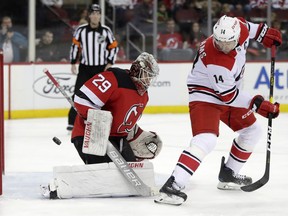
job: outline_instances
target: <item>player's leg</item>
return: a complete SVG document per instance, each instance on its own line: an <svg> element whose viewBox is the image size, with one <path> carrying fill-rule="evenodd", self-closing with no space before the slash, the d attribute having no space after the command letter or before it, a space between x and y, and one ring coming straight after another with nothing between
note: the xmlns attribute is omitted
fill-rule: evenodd
<svg viewBox="0 0 288 216"><path fill-rule="evenodd" d="M69 110L68 115L68 125L66 129L68 130L66 131L72 131L73 129L75 120L77 113L73 107L72 106Z"/></svg>
<svg viewBox="0 0 288 216"><path fill-rule="evenodd" d="M121 154L126 161L136 161L136 158L133 151L126 138L118 137L109 137L109 139L110 141Z"/></svg>
<svg viewBox="0 0 288 216"><path fill-rule="evenodd" d="M244 175L240 175L239 173L241 169L249 158L255 146L258 142L260 138L261 134L261 128L260 124L256 120L254 114L250 110L241 108L230 108L230 110L226 113L221 116L221 120L227 125L234 131L238 133L238 137L233 140L230 152L226 164L225 163L225 157L222 158L220 170L219 175L219 183L217 187L220 189L240 189L241 186L251 184L253 180L249 177Z"/></svg>
<svg viewBox="0 0 288 216"><path fill-rule="evenodd" d="M98 156L94 155L86 154L82 152L83 144L83 137L77 137L72 140L72 141L79 155L85 164L94 164L99 163L110 162L111 160L107 155L103 156Z"/></svg>
<svg viewBox="0 0 288 216"><path fill-rule="evenodd" d="M155 203L162 203L176 205L180 205L187 199L187 195L182 191L190 178L196 171L207 154L209 154L214 148L216 144L218 133L219 135L219 125L220 117L221 113L228 109L224 106L220 106L202 102L194 102L190 104L190 117L192 129L193 137L191 140L190 147L189 147L183 151L179 158L176 166L171 176L168 180L160 190L160 194L159 198L155 199Z"/></svg>
<svg viewBox="0 0 288 216"><path fill-rule="evenodd" d="M79 155L85 164L93 164L98 163L111 162L111 159L106 155L102 156L98 156L89 154L86 154L82 152L83 144L83 137L77 137L72 140L72 141ZM109 140L121 154L126 161L136 161L135 155L134 154L129 144L125 138L121 137L109 137Z"/></svg>

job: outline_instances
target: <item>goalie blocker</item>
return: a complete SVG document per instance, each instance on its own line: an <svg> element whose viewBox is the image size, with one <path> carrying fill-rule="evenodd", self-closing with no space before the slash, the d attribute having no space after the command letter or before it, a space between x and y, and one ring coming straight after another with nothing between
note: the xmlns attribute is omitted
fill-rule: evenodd
<svg viewBox="0 0 288 216"><path fill-rule="evenodd" d="M86 124L83 143L82 150L83 153L101 156L104 156L106 153L108 142L108 138L109 138L112 121L113 118L111 112L103 110L101 110L89 109L88 111Z"/></svg>
<svg viewBox="0 0 288 216"><path fill-rule="evenodd" d="M53 169L53 178L48 186L41 186L42 194L45 197L52 199L84 198L93 197L108 197L131 196L138 196L139 194L135 189L123 176L112 161L111 163L104 163L87 165L69 166L58 166ZM155 188L154 171L153 164L148 161L144 161L140 162L128 162L129 165L143 181L146 184L152 188Z"/></svg>

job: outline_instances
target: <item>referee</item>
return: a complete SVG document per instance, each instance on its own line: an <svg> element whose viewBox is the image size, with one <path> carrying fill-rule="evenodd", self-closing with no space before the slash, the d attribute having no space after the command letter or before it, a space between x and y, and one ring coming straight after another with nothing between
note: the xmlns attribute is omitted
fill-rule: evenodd
<svg viewBox="0 0 288 216"><path fill-rule="evenodd" d="M116 57L118 50L118 44L114 37L113 33L108 26L101 25L100 21L101 17L101 7L97 4L92 4L88 9L88 14L89 20L87 24L80 25L74 32L72 44L70 54L71 70L73 74L77 74L76 62L79 58L79 72L77 76L73 98L75 94L85 82L91 78L96 74L106 70L110 67L115 63ZM67 131L72 131L76 115L76 111L71 107L69 111L68 118L68 122Z"/></svg>

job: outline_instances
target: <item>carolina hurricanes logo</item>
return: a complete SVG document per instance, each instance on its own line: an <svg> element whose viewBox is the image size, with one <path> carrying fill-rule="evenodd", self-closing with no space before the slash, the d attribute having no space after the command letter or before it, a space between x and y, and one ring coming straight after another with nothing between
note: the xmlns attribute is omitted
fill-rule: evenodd
<svg viewBox="0 0 288 216"><path fill-rule="evenodd" d="M144 109L144 105L142 104L134 104L128 111L125 116L123 122L119 127L118 129L118 133L129 133L134 126L135 124L141 116Z"/></svg>

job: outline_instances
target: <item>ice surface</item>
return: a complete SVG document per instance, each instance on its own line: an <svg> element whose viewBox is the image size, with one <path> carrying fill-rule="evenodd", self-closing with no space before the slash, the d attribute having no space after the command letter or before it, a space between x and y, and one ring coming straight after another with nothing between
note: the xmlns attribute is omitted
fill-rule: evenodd
<svg viewBox="0 0 288 216"><path fill-rule="evenodd" d="M48 183L52 177L53 166L66 165L78 165L82 163L76 151L70 142L70 138L66 130L67 118L49 118L17 120L5 120L5 136L6 173L3 177L4 183L3 194L0 198L0 216L50 216L54 215L65 216L93 216L103 215L112 216L157 216L163 215L170 216L258 216L284 216L288 215L288 142L288 114L280 114L280 117L273 121L273 130L271 150L271 169L269 182L257 191L248 193L240 191L221 191L216 188L221 156L227 156L230 149L232 140L237 135L224 125L220 124L221 130L217 145L213 152L208 155L190 181L185 190L189 199L181 206L173 206L154 204L153 197L145 198L140 197L120 198L92 198L61 200L50 200L42 198L40 194L39 185ZM188 114L144 114L139 124L143 129L157 132L162 138L164 145L162 152L153 162L155 171L156 183L159 187L165 182L172 172L182 150L189 145L191 135L189 118ZM258 117L263 126L263 135L254 152L241 173L251 176L254 180L258 180L264 173L267 136L267 119ZM59 147L52 140L55 135L63 142Z"/></svg>

